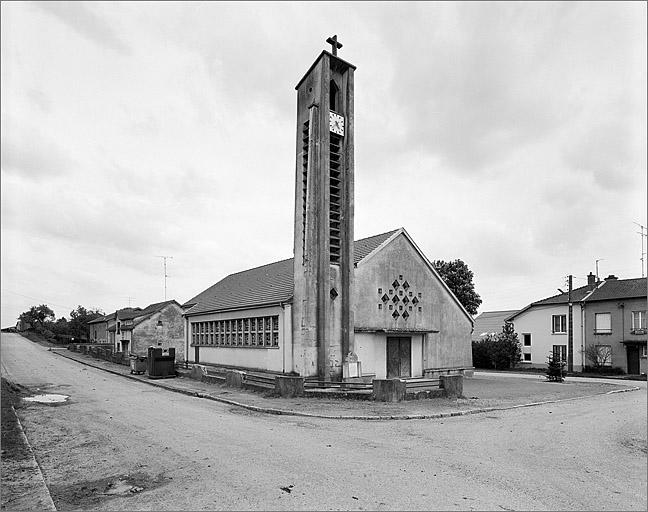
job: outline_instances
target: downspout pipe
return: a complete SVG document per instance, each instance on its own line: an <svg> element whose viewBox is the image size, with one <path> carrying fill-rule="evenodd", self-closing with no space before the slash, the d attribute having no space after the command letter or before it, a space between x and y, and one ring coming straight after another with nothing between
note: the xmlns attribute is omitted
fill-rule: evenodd
<svg viewBox="0 0 648 512"><path fill-rule="evenodd" d="M585 371L585 349L587 346L587 316L585 313L585 300L581 307L581 313L583 316L583 337L581 342L583 349L581 353L581 360L583 364L583 371Z"/></svg>
<svg viewBox="0 0 648 512"><path fill-rule="evenodd" d="M584 300L581 304L581 372L585 371L584 370L585 364L585 332L586 334L585 325L585 303Z"/></svg>
<svg viewBox="0 0 648 512"><path fill-rule="evenodd" d="M283 302L279 302L279 307L280 305L282 311L281 320L282 318L281 326L281 330L282 338L281 336L282 350L282 373L286 374L285 370L286 364L286 345L285 326L286 322L285 315L285 310Z"/></svg>

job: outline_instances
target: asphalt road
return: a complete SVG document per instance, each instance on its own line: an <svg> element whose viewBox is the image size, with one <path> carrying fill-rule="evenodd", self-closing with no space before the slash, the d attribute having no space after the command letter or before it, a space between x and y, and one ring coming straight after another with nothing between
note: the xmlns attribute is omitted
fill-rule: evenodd
<svg viewBox="0 0 648 512"><path fill-rule="evenodd" d="M375 422L315 419L257 414L215 402L177 394L97 370L57 356L20 336L3 333L1 349L2 376L38 392L68 394L70 398L62 405L24 404L17 411L58 509L131 510L271 509L468 510L643 510L647 509L646 456L646 389L515 410L443 419Z"/></svg>

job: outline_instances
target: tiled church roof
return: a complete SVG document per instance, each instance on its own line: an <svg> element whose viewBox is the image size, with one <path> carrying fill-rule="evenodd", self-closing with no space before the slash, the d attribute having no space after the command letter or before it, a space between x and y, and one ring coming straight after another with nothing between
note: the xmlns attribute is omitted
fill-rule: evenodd
<svg viewBox="0 0 648 512"><path fill-rule="evenodd" d="M183 308L191 308L186 312L190 315L209 312L256 307L290 301L293 295L294 282L293 271L293 258L290 258L233 274L231 274L185 303ZM378 247L399 230L394 230L389 232L359 240L354 242L354 260L356 264Z"/></svg>

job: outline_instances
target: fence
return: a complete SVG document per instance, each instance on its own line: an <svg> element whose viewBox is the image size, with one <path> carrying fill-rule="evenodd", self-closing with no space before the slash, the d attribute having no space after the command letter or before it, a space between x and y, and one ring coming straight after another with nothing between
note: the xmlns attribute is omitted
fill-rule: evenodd
<svg viewBox="0 0 648 512"><path fill-rule="evenodd" d="M80 343L73 343L68 345L68 350L85 354L90 355L98 359L101 359L128 366L130 363L128 355L123 352L114 352L114 348L112 344Z"/></svg>

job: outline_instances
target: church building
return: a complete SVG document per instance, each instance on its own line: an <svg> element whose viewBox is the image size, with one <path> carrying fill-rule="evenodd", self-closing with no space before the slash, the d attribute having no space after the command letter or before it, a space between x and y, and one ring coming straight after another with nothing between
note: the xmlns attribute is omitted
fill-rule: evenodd
<svg viewBox="0 0 648 512"><path fill-rule="evenodd" d="M329 381L361 377L366 378L419 377L472 371L471 335L473 319L439 276L430 262L403 228L355 241L353 235L354 201L354 66L338 57L337 50L342 47L335 36L328 39L333 51L322 51L297 85L295 201L293 258L229 275L184 304L186 324L185 354L190 362L292 374Z"/></svg>

